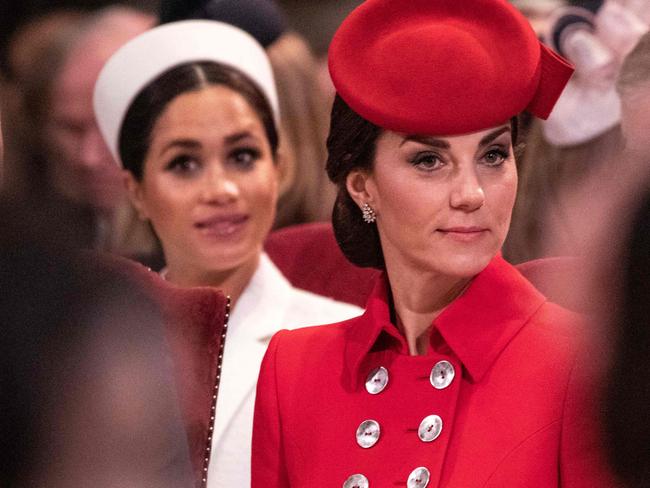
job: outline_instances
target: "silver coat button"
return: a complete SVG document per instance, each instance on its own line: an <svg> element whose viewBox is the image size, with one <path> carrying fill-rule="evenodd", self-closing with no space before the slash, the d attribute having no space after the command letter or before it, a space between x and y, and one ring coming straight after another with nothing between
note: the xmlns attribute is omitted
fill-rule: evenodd
<svg viewBox="0 0 650 488"><path fill-rule="evenodd" d="M407 488L424 488L429 484L430 474L428 469L424 467L419 467L413 470L409 476L407 483Z"/></svg>
<svg viewBox="0 0 650 488"><path fill-rule="evenodd" d="M443 425L442 420L438 415L429 415L422 421L418 429L418 435L420 439L424 442L432 442L441 434Z"/></svg>
<svg viewBox="0 0 650 488"><path fill-rule="evenodd" d="M360 424L356 432L356 440L359 446L365 449L369 448L373 446L378 442L380 435L380 428L379 423L373 420L366 420Z"/></svg>
<svg viewBox="0 0 650 488"><path fill-rule="evenodd" d="M388 372L386 368L380 366L380 367L373 369L368 376L365 383L366 389L369 393L374 395L379 393L383 391L387 385L389 380Z"/></svg>
<svg viewBox="0 0 650 488"><path fill-rule="evenodd" d="M452 382L455 376L455 371L454 367L450 362L445 360L441 360L434 366L431 372L430 377L430 381L433 387L437 389L443 389L448 387Z"/></svg>
<svg viewBox="0 0 650 488"><path fill-rule="evenodd" d="M360 474L354 474L347 479L343 484L343 488L368 488L369 484L368 480L364 475Z"/></svg>

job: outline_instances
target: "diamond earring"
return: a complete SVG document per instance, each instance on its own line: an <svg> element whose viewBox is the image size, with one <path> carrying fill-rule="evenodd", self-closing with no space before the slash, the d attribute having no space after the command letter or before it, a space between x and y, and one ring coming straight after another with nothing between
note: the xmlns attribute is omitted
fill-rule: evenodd
<svg viewBox="0 0 650 488"><path fill-rule="evenodd" d="M362 212L362 216L364 221L369 224L374 223L376 220L376 214L373 208L367 203L363 203L361 208Z"/></svg>

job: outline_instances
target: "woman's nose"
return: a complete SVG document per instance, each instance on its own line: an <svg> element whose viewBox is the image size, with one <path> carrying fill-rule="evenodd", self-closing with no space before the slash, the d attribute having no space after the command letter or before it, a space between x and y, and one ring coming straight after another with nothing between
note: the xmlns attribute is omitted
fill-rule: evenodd
<svg viewBox="0 0 650 488"><path fill-rule="evenodd" d="M206 173L202 186L201 198L203 202L213 204L225 205L234 202L239 196L239 186L235 178L234 178L225 171L218 169L212 169Z"/></svg>
<svg viewBox="0 0 650 488"><path fill-rule="evenodd" d="M459 209L468 212L474 211L482 207L485 201L485 195L479 178L474 167L459 170L454 182L450 197L450 204L452 208Z"/></svg>

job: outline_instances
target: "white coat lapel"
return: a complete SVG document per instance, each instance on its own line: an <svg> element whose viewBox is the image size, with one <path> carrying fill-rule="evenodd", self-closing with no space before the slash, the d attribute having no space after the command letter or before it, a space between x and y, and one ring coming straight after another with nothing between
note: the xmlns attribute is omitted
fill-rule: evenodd
<svg viewBox="0 0 650 488"><path fill-rule="evenodd" d="M215 446L217 446L224 434L231 426L233 418L249 395L255 390L261 362L271 337L276 332L284 327L285 317L292 298L292 289L289 283L274 266L266 255L262 255L258 269L235 307L231 316L225 347L222 370L223 372L217 406L217 416L215 424Z"/></svg>

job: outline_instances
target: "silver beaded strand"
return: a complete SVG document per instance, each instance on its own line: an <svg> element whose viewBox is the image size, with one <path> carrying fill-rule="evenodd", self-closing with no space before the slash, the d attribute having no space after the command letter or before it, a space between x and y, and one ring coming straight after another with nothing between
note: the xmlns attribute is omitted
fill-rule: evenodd
<svg viewBox="0 0 650 488"><path fill-rule="evenodd" d="M217 400L220 383L223 357L224 349L230 314L231 304L231 299L228 295L226 303L223 331L221 336L221 340L217 362L217 373L213 392L211 409L209 431L205 452L202 482L202 487L207 487L207 476L211 453L212 439L214 428Z"/></svg>

